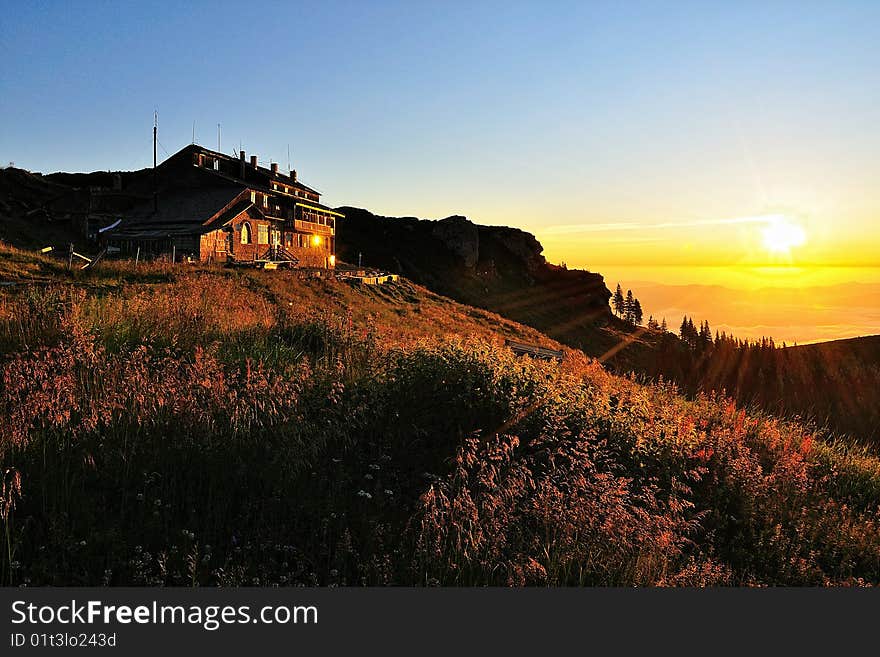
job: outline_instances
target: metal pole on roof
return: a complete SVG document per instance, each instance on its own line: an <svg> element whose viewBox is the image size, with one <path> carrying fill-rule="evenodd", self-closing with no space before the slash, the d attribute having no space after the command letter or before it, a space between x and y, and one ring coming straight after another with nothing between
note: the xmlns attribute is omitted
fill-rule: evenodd
<svg viewBox="0 0 880 657"><path fill-rule="evenodd" d="M158 113L156 110L154 113L153 142L153 183L154 189L153 193L154 207L154 213L157 212L158 207L157 192L158 194L157 185L157 137L158 117Z"/></svg>

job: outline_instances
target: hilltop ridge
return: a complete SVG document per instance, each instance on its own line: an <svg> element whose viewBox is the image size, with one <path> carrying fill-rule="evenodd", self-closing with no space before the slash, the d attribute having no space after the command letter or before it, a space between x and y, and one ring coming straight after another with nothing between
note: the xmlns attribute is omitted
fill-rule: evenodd
<svg viewBox="0 0 880 657"><path fill-rule="evenodd" d="M364 209L345 206L336 209L347 216L338 226L338 252L343 260L356 263L362 257L364 264L398 273L457 301L489 310L537 329L559 341L576 348L588 347L588 353L599 356L632 332L631 327L614 317L608 304L611 295L601 274L582 270L572 270L548 262L543 255L543 247L534 235L517 228L477 224L458 214L439 220L426 220L413 217L387 217L374 214Z"/></svg>

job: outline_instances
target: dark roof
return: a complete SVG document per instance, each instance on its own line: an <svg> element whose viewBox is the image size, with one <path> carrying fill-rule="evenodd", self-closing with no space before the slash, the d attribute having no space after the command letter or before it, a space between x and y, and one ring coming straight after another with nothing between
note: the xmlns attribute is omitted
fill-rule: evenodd
<svg viewBox="0 0 880 657"><path fill-rule="evenodd" d="M158 211L154 212L153 202L143 203L123 214L123 220L119 227L107 233L109 237L159 237L169 235L196 234L210 231L204 224L220 213L224 216L235 207L243 203L243 200L227 210L227 206L231 203L244 191L245 187L223 186L161 192L158 196ZM240 211L251 205L248 201Z"/></svg>
<svg viewBox="0 0 880 657"><path fill-rule="evenodd" d="M273 174L270 168L258 166L257 170L268 177L272 180L276 180L290 186L315 194L320 195L320 192L306 185L299 181L295 181L288 175L280 172ZM227 160L233 162L239 162L239 158L228 154L212 150L197 144L192 144L185 147L170 157L172 158L184 152L196 152ZM246 164L250 166L248 159Z"/></svg>

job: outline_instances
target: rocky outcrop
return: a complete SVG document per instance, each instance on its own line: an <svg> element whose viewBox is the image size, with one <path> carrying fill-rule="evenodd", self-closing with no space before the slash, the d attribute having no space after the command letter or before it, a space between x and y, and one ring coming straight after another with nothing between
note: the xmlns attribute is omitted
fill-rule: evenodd
<svg viewBox="0 0 880 657"><path fill-rule="evenodd" d="M472 268L476 266L479 258L479 228L464 216L454 215L436 222L431 232L433 236L439 238L450 251L462 259L465 267Z"/></svg>
<svg viewBox="0 0 880 657"><path fill-rule="evenodd" d="M488 237L497 241L515 257L520 261L526 270L533 273L540 268L546 266L546 260L542 254L543 247L534 235L520 229L507 227L481 226L481 231Z"/></svg>
<svg viewBox="0 0 880 657"><path fill-rule="evenodd" d="M343 207L337 209L346 216L337 223L337 252L342 261L357 262L360 254L364 264L402 275L461 302L488 309L535 328L573 346L580 346L588 340L595 349L605 348L590 336L596 336L595 327L614 321L607 304L611 295L601 275L583 270L570 270L548 263L542 254L543 248L534 235L516 228L478 225L461 216L453 216L438 221L422 220L411 217L393 218L378 216L359 208Z"/></svg>

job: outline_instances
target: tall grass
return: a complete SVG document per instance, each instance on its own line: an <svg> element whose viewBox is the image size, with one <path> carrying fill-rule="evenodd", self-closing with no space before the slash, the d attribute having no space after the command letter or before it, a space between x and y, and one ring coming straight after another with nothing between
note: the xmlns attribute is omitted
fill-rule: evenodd
<svg viewBox="0 0 880 657"><path fill-rule="evenodd" d="M51 286L4 293L0 300L0 470L3 474L0 575L7 584L286 585L290 584L561 585L861 584L880 582L880 462L869 453L822 441L801 427L744 411L725 399L706 397L687 402L669 385L648 386L608 374L599 365L572 352L563 364L517 359L498 343L518 329L406 285L380 291L271 275L202 272L179 274L163 285L127 284L114 291Z"/></svg>

